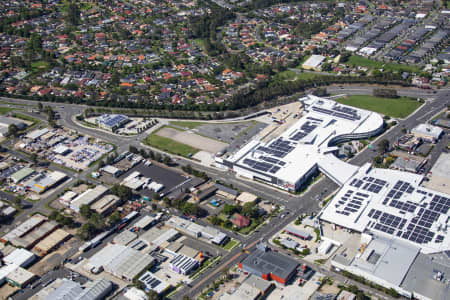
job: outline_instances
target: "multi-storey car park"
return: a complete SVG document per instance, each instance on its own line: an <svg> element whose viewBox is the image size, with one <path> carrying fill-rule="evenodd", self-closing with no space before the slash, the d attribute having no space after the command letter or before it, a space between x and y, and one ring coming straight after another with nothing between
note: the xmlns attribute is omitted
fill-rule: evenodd
<svg viewBox="0 0 450 300"><path fill-rule="evenodd" d="M238 176L259 180L282 189L293 191L298 190L313 174L319 170L341 185L357 171L358 167L343 162L334 155L337 149L334 145L350 140L367 138L379 134L383 128L383 119L379 114L364 110L342 105L334 101L313 96L308 96L301 99L304 109L304 114L298 121L280 136L266 143L256 139L251 141L231 156L226 158L217 157L216 162L223 166L234 170Z"/></svg>

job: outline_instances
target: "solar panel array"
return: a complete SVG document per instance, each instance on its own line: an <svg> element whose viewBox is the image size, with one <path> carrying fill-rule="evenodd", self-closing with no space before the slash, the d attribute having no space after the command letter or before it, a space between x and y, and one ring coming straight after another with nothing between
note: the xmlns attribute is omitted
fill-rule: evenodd
<svg viewBox="0 0 450 300"><path fill-rule="evenodd" d="M246 158L242 162L251 168L263 172L268 172L274 174L282 167L274 165L270 163L265 162L261 162Z"/></svg>
<svg viewBox="0 0 450 300"><path fill-rule="evenodd" d="M296 147L292 146L290 142L286 140L284 140L280 137L269 145L268 147L260 146L257 149L257 150L271 155L279 158L283 158L295 148Z"/></svg>
<svg viewBox="0 0 450 300"><path fill-rule="evenodd" d="M348 107L340 106L336 106L332 108L334 109L327 109L320 107L314 106L313 105L312 110L317 112L329 115L336 117L342 118L353 121L359 120L362 118L360 117L355 109Z"/></svg>
<svg viewBox="0 0 450 300"><path fill-rule="evenodd" d="M306 136L319 126L309 121L307 121L307 122L303 124L297 132L291 137L290 138L291 140L298 141L305 137Z"/></svg>
<svg viewBox="0 0 450 300"><path fill-rule="evenodd" d="M364 193L359 192L353 193L355 192L351 190L347 190L346 194L340 198L335 206L337 208L343 205L343 209L336 212L347 216L360 210L361 207L366 199L368 199L369 195Z"/></svg>

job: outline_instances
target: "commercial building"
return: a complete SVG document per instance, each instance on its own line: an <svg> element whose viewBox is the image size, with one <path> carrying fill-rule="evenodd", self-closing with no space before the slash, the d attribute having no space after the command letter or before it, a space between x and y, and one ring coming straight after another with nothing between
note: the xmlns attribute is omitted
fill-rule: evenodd
<svg viewBox="0 0 450 300"><path fill-rule="evenodd" d="M32 264L36 259L36 256L31 252L27 250L22 248L17 248L19 249L16 249L11 253L2 259L5 264L12 264L25 268Z"/></svg>
<svg viewBox="0 0 450 300"><path fill-rule="evenodd" d="M325 59L325 57L321 55L312 55L302 64L302 68L307 70L311 70L320 71L320 66L323 62Z"/></svg>
<svg viewBox="0 0 450 300"><path fill-rule="evenodd" d="M130 281L143 270L152 266L155 261L155 259L151 256L134 249L121 245L113 244L109 244L102 249L89 259L85 266L85 268L93 273L98 273L103 270L119 278Z"/></svg>
<svg viewBox="0 0 450 300"><path fill-rule="evenodd" d="M228 236L224 233L213 227L207 226L203 226L199 224L195 223L183 218L177 216L173 216L166 222L166 226L167 225L174 228L187 235L197 238L201 237L212 243L219 245L223 244L227 240Z"/></svg>
<svg viewBox="0 0 450 300"><path fill-rule="evenodd" d="M238 288L229 292L224 293L218 300L251 300L262 299L267 298L268 294L274 289L275 285L259 277L250 274L241 284Z"/></svg>
<svg viewBox="0 0 450 300"><path fill-rule="evenodd" d="M123 172L119 169L111 165L106 165L106 166L102 168L102 171L111 175L114 177L119 177L122 173Z"/></svg>
<svg viewBox="0 0 450 300"><path fill-rule="evenodd" d="M23 183L23 186L28 190L40 194L57 185L67 178L67 176L65 173L58 171L53 171L50 173L45 173L43 172L33 177L29 180Z"/></svg>
<svg viewBox="0 0 450 300"><path fill-rule="evenodd" d="M368 163L361 167L355 175L350 178L319 215L320 220L335 224L359 232L372 232L380 235L393 236L412 245L421 247L423 253L434 253L450 249L450 233L448 229L448 220L450 216L450 195L435 191L424 187L420 185L424 177L421 175L394 170L374 168Z"/></svg>
<svg viewBox="0 0 450 300"><path fill-rule="evenodd" d="M102 278L98 280L93 281L89 281L83 286L76 282L64 278L61 280L57 280L56 284L59 285L49 293L44 299L47 300L97 300L105 299L112 292L113 288L113 283L110 281Z"/></svg>
<svg viewBox="0 0 450 300"><path fill-rule="evenodd" d="M96 124L100 127L107 130L114 132L115 131L122 126L130 121L130 120L127 116L118 114L105 114L96 118Z"/></svg>
<svg viewBox="0 0 450 300"><path fill-rule="evenodd" d="M22 130L26 128L28 126L24 122L18 119L8 117L0 116L0 136L6 136L9 130L9 126L13 124L17 127L18 130Z"/></svg>
<svg viewBox="0 0 450 300"><path fill-rule="evenodd" d="M134 287L130 287L128 288L127 288L122 298L118 298L121 300L148 300L148 297L145 292Z"/></svg>
<svg viewBox="0 0 450 300"><path fill-rule="evenodd" d="M144 284L145 286L145 291L148 292L153 291L157 293L157 294L161 294L168 290L170 286L170 284L159 278L155 275L148 271L142 275L138 280Z"/></svg>
<svg viewBox="0 0 450 300"><path fill-rule="evenodd" d="M187 275L188 275L193 271L198 268L199 264L197 260L182 254L179 254L169 262L169 264L172 270L180 274Z"/></svg>
<svg viewBox="0 0 450 300"><path fill-rule="evenodd" d="M435 126L434 126L427 124L420 124L411 130L411 131L414 135L423 139L426 141L434 143L442 136L443 132L444 132L442 128Z"/></svg>
<svg viewBox="0 0 450 300"><path fill-rule="evenodd" d="M98 185L93 189L89 189L84 192L71 201L70 206L70 208L76 212L79 212L80 207L83 205L91 205L91 204L99 199L108 191L108 188L102 185Z"/></svg>
<svg viewBox="0 0 450 300"><path fill-rule="evenodd" d="M304 240L309 240L311 237L311 235L307 232L296 228L292 226L289 226L285 228L285 232L289 234L293 235Z"/></svg>
<svg viewBox="0 0 450 300"><path fill-rule="evenodd" d="M28 167L25 167L10 175L10 177L9 177L12 182L16 184L20 183L22 181L35 173L36 172L32 169Z"/></svg>
<svg viewBox="0 0 450 300"><path fill-rule="evenodd" d="M47 220L47 218L41 215L34 215L19 225L1 238L2 243L10 242L12 239L23 236L27 233Z"/></svg>
<svg viewBox="0 0 450 300"><path fill-rule="evenodd" d="M292 259L271 251L265 244L259 244L253 252L239 264L239 268L244 271L267 280L274 280L283 284L286 284L296 272L298 264L295 260Z"/></svg>
<svg viewBox="0 0 450 300"><path fill-rule="evenodd" d="M313 175L319 170L338 184L342 185L357 172L358 167L346 163L338 159L334 154L338 149L335 145L349 140L366 138L376 135L382 131L384 122L379 114L364 110L342 105L334 101L309 95L301 99L304 109L304 115L281 135L266 143L256 139L251 141L229 157L225 158L215 157L216 163L226 168L235 170L237 176L259 180L282 189L294 191L300 188Z"/></svg>
<svg viewBox="0 0 450 300"><path fill-rule="evenodd" d="M11 265L16 267L10 271L7 276L6 279L9 283L20 288L24 287L36 279L36 275L19 266L13 265Z"/></svg>
<svg viewBox="0 0 450 300"><path fill-rule="evenodd" d="M114 195L110 194L112 195L106 195L99 200L93 203L90 207L93 210L99 214L100 214L105 216L109 214L120 204L121 200L118 196Z"/></svg>
<svg viewBox="0 0 450 300"><path fill-rule="evenodd" d="M61 229L57 229L52 233L38 243L34 246L34 250L38 255L42 257L49 253L71 237L71 234Z"/></svg>
<svg viewBox="0 0 450 300"><path fill-rule="evenodd" d="M240 205L244 205L246 203L250 203L255 202L258 200L258 196L255 195L248 192L243 192L236 198L236 202Z"/></svg>

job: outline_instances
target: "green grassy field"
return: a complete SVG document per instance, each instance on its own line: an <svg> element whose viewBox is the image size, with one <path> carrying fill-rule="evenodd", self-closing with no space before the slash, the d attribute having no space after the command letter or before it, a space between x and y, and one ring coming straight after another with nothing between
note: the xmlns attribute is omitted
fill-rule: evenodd
<svg viewBox="0 0 450 300"><path fill-rule="evenodd" d="M360 108L365 109L383 114L391 117L398 118L405 118L423 104L411 98L405 97L401 97L396 99L388 98L382 98L373 96L365 95L353 95L345 97L334 99L336 101L343 104Z"/></svg>
<svg viewBox="0 0 450 300"><path fill-rule="evenodd" d="M38 62L33 62L31 65L33 72L36 72L41 70L45 70L49 68L49 63L44 61L36 61Z"/></svg>
<svg viewBox="0 0 450 300"><path fill-rule="evenodd" d="M287 70L282 72L281 72L275 75L276 78L280 80L293 80L296 76L296 72L291 70Z"/></svg>
<svg viewBox="0 0 450 300"><path fill-rule="evenodd" d="M193 155L200 150L190 146L173 140L168 138L157 135L157 131L150 134L144 142L150 146L151 146L166 152L178 155L185 157L190 157L188 156Z"/></svg>
<svg viewBox="0 0 450 300"><path fill-rule="evenodd" d="M358 66L370 68L375 69L373 68L378 69L383 68L387 70L394 71L411 72L416 73L420 71L420 68L416 66L408 65L404 65L393 63L386 63L369 59L367 58L355 55L352 55L349 59L349 60L346 64L353 66Z"/></svg>
<svg viewBox="0 0 450 300"><path fill-rule="evenodd" d="M6 107L4 107L0 106L0 115L3 115L15 110L14 108Z"/></svg>

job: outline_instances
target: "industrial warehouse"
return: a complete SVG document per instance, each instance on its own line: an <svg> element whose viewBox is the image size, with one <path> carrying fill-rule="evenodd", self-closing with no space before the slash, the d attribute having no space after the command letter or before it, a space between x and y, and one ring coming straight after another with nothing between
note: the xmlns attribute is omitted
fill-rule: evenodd
<svg viewBox="0 0 450 300"><path fill-rule="evenodd" d="M384 122L381 116L376 113L339 104L331 100L310 95L301 99L305 114L292 126L280 136L268 142L264 143L257 139L251 141L231 156L227 158L216 157L216 162L220 165L235 171L238 176L259 180L283 189L291 191L298 190L316 171L320 170L337 183L341 185L356 172L358 168L343 162L334 155L337 150L336 144L355 139L362 139L377 135L382 131Z"/></svg>
<svg viewBox="0 0 450 300"><path fill-rule="evenodd" d="M360 232L375 232L382 235L393 236L420 247L424 253L433 253L448 250L450 246L450 235L448 231L448 226L450 202L450 196L420 186L424 176L415 174L393 170L373 168L370 164L366 164L346 183L322 212L319 219Z"/></svg>

